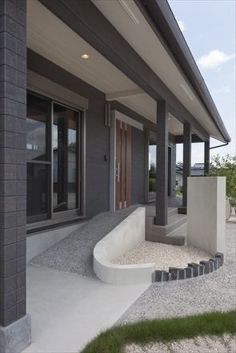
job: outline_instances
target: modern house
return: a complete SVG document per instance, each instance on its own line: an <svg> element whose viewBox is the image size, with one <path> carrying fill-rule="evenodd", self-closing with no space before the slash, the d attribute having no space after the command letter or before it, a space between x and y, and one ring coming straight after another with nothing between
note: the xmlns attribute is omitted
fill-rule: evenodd
<svg viewBox="0 0 236 353"><path fill-rule="evenodd" d="M146 203L149 199L149 182L148 177L150 146L156 146L156 224L165 226L168 222L168 195L173 197L175 190L176 143L183 143L183 207L187 207L187 179L191 169L191 143L202 141L205 145L204 170L207 174L209 167L209 140L211 136L223 142L229 142L230 138L173 14L166 0L27 0L0 0L0 265L0 353L9 352L14 345L19 350L29 342L29 320L26 314L26 239L33 233L55 227L64 227L67 222L77 222L108 210L114 211L135 204Z"/></svg>

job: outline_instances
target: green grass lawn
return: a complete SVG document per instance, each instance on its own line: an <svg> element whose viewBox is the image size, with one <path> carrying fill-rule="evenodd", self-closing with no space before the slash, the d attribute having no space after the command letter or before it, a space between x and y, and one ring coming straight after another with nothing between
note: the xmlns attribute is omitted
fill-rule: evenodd
<svg viewBox="0 0 236 353"><path fill-rule="evenodd" d="M158 320L142 321L137 323L114 327L102 333L87 345L81 353L121 353L124 346L129 343L137 343L141 344L155 342L165 342L188 338L192 338L196 336L215 335L220 336L225 333L232 334L236 333L236 311L230 311L232 312L220 313L220 312L197 315L181 318Z"/></svg>

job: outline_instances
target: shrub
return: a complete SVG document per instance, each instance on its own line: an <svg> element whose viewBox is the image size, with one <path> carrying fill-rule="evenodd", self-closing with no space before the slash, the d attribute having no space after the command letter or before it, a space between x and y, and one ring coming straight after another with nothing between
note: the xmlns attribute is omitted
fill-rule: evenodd
<svg viewBox="0 0 236 353"><path fill-rule="evenodd" d="M212 160L210 174L210 175L217 176L225 176L226 178L226 194L229 199L232 206L235 207L236 205L236 156L232 156L228 155L225 157L221 157L217 155L212 158Z"/></svg>

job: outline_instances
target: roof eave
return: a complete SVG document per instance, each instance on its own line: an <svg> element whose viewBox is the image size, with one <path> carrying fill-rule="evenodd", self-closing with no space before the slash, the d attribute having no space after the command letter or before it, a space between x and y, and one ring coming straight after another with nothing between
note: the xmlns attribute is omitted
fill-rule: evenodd
<svg viewBox="0 0 236 353"><path fill-rule="evenodd" d="M226 142L230 142L231 139L222 120L205 82L193 57L186 41L178 25L174 15L169 5L167 0L136 0L146 12L167 45L172 54L191 84L201 101L205 107L223 139Z"/></svg>

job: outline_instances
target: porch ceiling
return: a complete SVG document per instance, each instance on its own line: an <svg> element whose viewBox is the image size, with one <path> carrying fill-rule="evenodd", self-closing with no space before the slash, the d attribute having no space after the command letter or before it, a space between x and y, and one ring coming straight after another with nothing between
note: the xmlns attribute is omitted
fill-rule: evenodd
<svg viewBox="0 0 236 353"><path fill-rule="evenodd" d="M156 101L147 94L89 44L79 36L37 0L27 0L27 44L29 48L63 68L106 94L107 100L116 100L132 109L152 122L156 122ZM170 116L168 122L169 128L169 132L176 135L182 134L182 125L176 118ZM84 54L90 55L88 60L80 58ZM105 3L116 3L108 1Z"/></svg>
<svg viewBox="0 0 236 353"><path fill-rule="evenodd" d="M113 25L140 56L175 95L179 100L187 109L200 123L211 136L222 141L222 137L196 93L192 88L190 83L174 59L167 50L163 41L153 30L138 7L135 0L119 0L115 1L99 0L91 0L94 4Z"/></svg>
<svg viewBox="0 0 236 353"><path fill-rule="evenodd" d="M186 77L178 66L174 59L170 55L167 51L162 41L153 30L136 4L135 0L129 0L128 2L125 0L110 1L104 0L91 0L94 4L120 33L133 48L143 59L149 66L160 78L175 95L179 100L200 123L210 135L222 141L222 137L210 117L208 113L195 92L192 88Z"/></svg>

